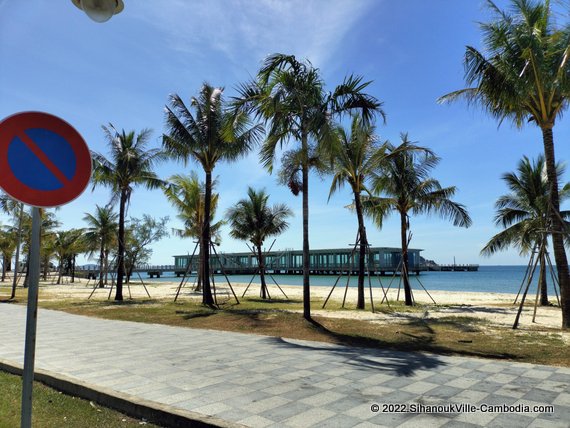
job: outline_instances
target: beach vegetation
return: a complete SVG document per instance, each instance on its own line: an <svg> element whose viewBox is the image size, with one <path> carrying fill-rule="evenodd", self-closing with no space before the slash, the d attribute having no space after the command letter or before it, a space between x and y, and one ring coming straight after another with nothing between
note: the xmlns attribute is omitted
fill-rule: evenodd
<svg viewBox="0 0 570 428"><path fill-rule="evenodd" d="M202 257L202 248L201 244L203 235L203 229L205 210L205 183L199 181L198 175L194 172L188 175L178 174L171 177L164 188L164 192L168 200L178 213L177 218L184 224L182 229L176 228L172 229L173 235L183 238L190 238L195 240L199 250L199 268L197 274L197 282L196 291L202 291L203 262ZM209 219L210 227L210 237L212 241L219 242L221 239L220 230L224 222L222 221L214 221L218 205L219 198L219 194L213 191L211 192ZM211 188L215 189L218 180L213 180Z"/></svg>
<svg viewBox="0 0 570 428"><path fill-rule="evenodd" d="M109 269L109 258L112 248L116 246L117 238L118 215L113 209L112 205L107 205L103 207L96 205L94 214L86 213L83 219L88 225L84 230L83 240L85 240L87 252L91 258L99 251L99 287L103 288L107 282L107 278Z"/></svg>
<svg viewBox="0 0 570 428"><path fill-rule="evenodd" d="M469 227L472 221L465 207L451 199L457 191L456 186L442 187L439 181L430 176L431 170L439 163L439 159L431 150L409 150L404 148L416 145L409 140L408 134L402 134L400 146L390 146L389 150L393 152L383 163L381 169L374 173L371 179L372 184L371 188L372 194L365 199L365 207L375 220L377 224L381 224L382 219L393 211L400 216L401 254L401 277L404 288L405 304L409 306L414 304L409 278L409 264L408 249L412 236L410 225L410 215L437 215L442 218L451 220L454 226Z"/></svg>
<svg viewBox="0 0 570 428"><path fill-rule="evenodd" d="M552 243L561 292L562 317L562 328L570 329L570 275L564 241L569 232L561 215L558 175L556 169L554 137L554 129L556 122L567 108L570 100L570 28L568 24L558 25L549 1L521 0L510 0L510 10L502 10L492 1L488 0L487 5L493 16L493 20L480 24L483 35L484 52L470 46L466 47L464 61L466 88L448 94L440 98L441 103L462 99L473 105L479 106L500 122L509 121L519 128L529 122L539 127L542 137L547 177L550 188L549 199Z"/></svg>
<svg viewBox="0 0 570 428"><path fill-rule="evenodd" d="M309 340L348 346L355 356L365 352L364 348L391 349L409 352L403 357L401 369L406 370L416 362L425 361L425 352L441 355L453 355L498 360L554 365L570 367L570 359L567 352L568 337L554 329L536 327L531 330L517 330L493 324L489 320L469 315L471 311L457 315L449 315L444 306L425 305L405 306L405 302L392 302L390 309L386 305L377 307L378 311L393 315L389 322L365 320L350 316L331 316L330 313L346 314L354 311L341 308L341 301L331 302L328 317L315 312L312 323L306 322L302 313L303 303L300 299L276 300L269 301L254 297L241 298L239 306L229 301L220 303L223 310L215 310L190 299L177 302L147 299L134 301L126 305L106 300L40 300L40 307L66 311L72 313L109 319L169 325L181 327L230 331L268 336L278 343L286 343L288 339ZM322 305L322 299L314 298L313 305ZM442 317L433 315L440 310L445 312ZM490 310L500 310L503 308L491 306ZM326 347L327 352L336 352L332 348Z"/></svg>
<svg viewBox="0 0 570 428"><path fill-rule="evenodd" d="M239 200L234 206L228 209L226 216L231 227L230 236L237 239L251 242L258 264L261 286L261 298L265 300L268 296L267 286L265 276L265 257L262 247L267 238L281 234L288 228L287 218L293 215L292 211L284 204L276 204L271 207L268 203L269 196L264 189L257 191L249 186L247 193L247 198Z"/></svg>
<svg viewBox="0 0 570 428"><path fill-rule="evenodd" d="M135 186L142 186L148 189L160 188L163 184L154 171L155 164L164 159L163 152L157 148L148 148L151 132L148 128L137 133L133 131L128 132L124 130L118 131L112 124L102 127L107 143L110 154L109 159L100 153L92 152L94 166L92 179L94 184L112 188L112 202L119 201L119 208L116 263L117 269L116 289L115 300L123 301L123 283L125 271L125 227L127 208Z"/></svg>
<svg viewBox="0 0 570 428"><path fill-rule="evenodd" d="M302 248L303 254L303 281L304 303L303 311L305 319L310 320L309 237L309 174L311 153L318 152L322 146L333 144L335 136L333 120L345 113L360 111L362 119L365 123L373 122L377 113L384 116L380 101L365 92L370 82L365 82L361 77L349 76L330 92L326 91L321 72L308 61L300 61L293 55L275 53L266 58L255 79L240 85L238 89L239 95L232 101L236 114L244 111L250 113L263 120L266 126L266 137L260 153L261 164L271 172L278 149L287 144L296 143L300 146L294 157L299 159L300 167L300 183L300 187L291 188L293 192L302 193L303 230Z"/></svg>
<svg viewBox="0 0 570 428"><path fill-rule="evenodd" d="M126 281L129 282L133 274L134 268L139 264L148 263L152 255L153 251L149 246L168 236L167 224L169 220L168 216L156 219L147 214L143 214L142 218L131 217L126 230L125 249L125 259Z"/></svg>
<svg viewBox="0 0 570 428"><path fill-rule="evenodd" d="M17 242L17 230L11 227L4 227L0 229L0 253L2 266L1 281L5 281L7 271L11 270L11 261L16 248Z"/></svg>
<svg viewBox="0 0 570 428"><path fill-rule="evenodd" d="M16 230L16 241L15 250L16 256L14 262L15 269L14 271L13 284L11 294L11 299L15 298L17 279L16 272L18 269L20 261L20 254L22 239L24 212L24 204L13 199L3 192L0 192L0 210L11 217L13 224L12 228ZM7 262L6 270L10 270L11 258ZM6 279L3 277L2 282Z"/></svg>
<svg viewBox="0 0 570 428"><path fill-rule="evenodd" d="M550 188L546 176L544 156L540 155L534 162L525 156L518 163L516 172L505 173L502 178L511 192L500 197L495 204L496 211L495 224L505 229L493 236L481 251L482 256L490 256L511 247L515 247L519 249L521 255L537 254L539 267L538 286L540 290L540 305L549 305L547 287L547 272L548 232L551 228L552 219L549 213ZM561 204L570 197L570 182L560 189L559 196ZM567 227L570 227L570 211L563 209L560 213ZM557 168L558 180L561 180L564 170L562 165L558 163Z"/></svg>
<svg viewBox="0 0 570 428"><path fill-rule="evenodd" d="M165 109L166 131L163 136L163 146L165 151L171 158L185 162L192 160L200 164L205 174L204 213L203 222L200 226L201 235L200 246L203 298L203 304L214 307L214 303L209 276L210 268L211 216L213 179L212 174L215 167L220 161L232 162L246 155L261 139L263 132L263 126L253 123L246 112L234 114L227 110L223 97L223 89L204 83L197 96L191 98L189 107L177 94L172 95Z"/></svg>
<svg viewBox="0 0 570 428"><path fill-rule="evenodd" d="M73 280L75 267L75 260L77 255L86 251L87 246L83 237L84 229L70 229L68 230L60 230L55 232L51 243L53 251L57 259L58 265L58 271L57 284L60 284L65 270L67 274L70 274Z"/></svg>
<svg viewBox="0 0 570 428"><path fill-rule="evenodd" d="M356 213L358 224L357 242L358 256L357 309L365 309L364 286L366 267L367 249L369 245L364 219L364 215L367 211L363 205L363 197L371 193L370 181L382 168L389 159L397 155L399 151L408 150L424 150L412 144L404 144L395 149L387 142L381 142L376 134L374 125L370 123L364 123L359 115L353 115L350 132L340 125L336 128L337 142L332 148L332 166L329 171L333 175L329 193L329 200L334 193L340 190L347 184L350 188L354 200L348 207ZM378 226L382 226L382 216L373 214ZM373 264L373 260L368 260L369 264Z"/></svg>

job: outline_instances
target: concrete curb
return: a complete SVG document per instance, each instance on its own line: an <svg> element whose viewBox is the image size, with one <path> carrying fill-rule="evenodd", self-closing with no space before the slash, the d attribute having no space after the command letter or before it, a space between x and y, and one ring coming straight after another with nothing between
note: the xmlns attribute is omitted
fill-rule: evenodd
<svg viewBox="0 0 570 428"><path fill-rule="evenodd" d="M176 408L171 406L155 402L95 385L54 372L36 368L34 374L34 380L41 382L57 390L67 394L95 402L103 406L117 410L127 415L166 427L180 428L189 427L205 427L242 428L246 426L211 416ZM13 374L21 376L23 371L22 365L11 361L0 359L0 370Z"/></svg>

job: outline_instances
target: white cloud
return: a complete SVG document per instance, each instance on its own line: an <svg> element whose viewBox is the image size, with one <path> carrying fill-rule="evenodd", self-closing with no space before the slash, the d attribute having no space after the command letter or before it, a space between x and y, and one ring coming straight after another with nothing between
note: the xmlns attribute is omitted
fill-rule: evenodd
<svg viewBox="0 0 570 428"><path fill-rule="evenodd" d="M331 0L327 1L309 0L230 0L212 0L205 2L189 2L182 0L141 1L133 5L133 15L155 26L166 35L171 48L199 56L222 54L236 66L258 63L267 55L274 52L292 53L301 58L308 58L317 66L323 66L335 53L343 38L363 15L374 5L379 4L370 0Z"/></svg>

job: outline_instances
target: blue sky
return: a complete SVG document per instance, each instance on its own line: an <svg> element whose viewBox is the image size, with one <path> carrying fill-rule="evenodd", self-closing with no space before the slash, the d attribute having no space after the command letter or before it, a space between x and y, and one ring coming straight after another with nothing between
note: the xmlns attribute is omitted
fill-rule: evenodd
<svg viewBox="0 0 570 428"><path fill-rule="evenodd" d="M111 123L127 130L153 129L152 145L158 147L164 127L164 107L170 93L178 93L186 100L197 93L203 81L225 88L226 97L235 95L235 85L254 76L266 54L281 52L312 60L330 87L340 83L345 75L355 73L373 81L368 91L383 102L388 124L377 126L380 137L397 143L401 132L409 132L410 138L434 150L443 160L433 174L444 185L457 185L456 200L466 205L475 223L470 229L459 229L436 217L412 217L413 247L425 249L423 256L441 263L452 263L454 255L458 263L525 264L514 249L486 259L478 255L483 245L498 229L493 225L494 201L507 190L499 177L514 168L522 155L533 157L542 152L541 133L531 125L519 131L507 123L500 126L478 109L468 109L464 103L441 106L435 102L440 95L464 87L462 58L466 45L482 47L477 22L488 19L482 1L407 0L402 2L378 0L213 0L203 1L161 0L145 1L125 0L125 10L103 25L92 22L69 1L30 0L22 1L0 0L0 119L19 111L40 110L60 116L73 125L83 136L92 150L107 154L101 125ZM301 248L301 198L295 197L259 166L257 153L233 164L221 164L214 170L219 179L220 215L246 194L247 186L267 189L272 203L287 203L296 213L289 230L277 239L274 249ZM310 242L312 248L345 247L355 239L356 217L343 207L351 201L348 191L335 194L327 204L330 178L310 177ZM64 228L83 227L83 214L109 201L109 190L89 187L82 196L56 212ZM170 227L180 226L173 211L160 191L147 191L135 188L128 215L171 216ZM172 255L192 251L193 243L172 236L154 245L153 263L172 264ZM370 223L367 228L372 246L399 246L399 220L393 215L380 231ZM569 121L563 118L555 129L557 159L568 160ZM197 164L163 163L156 172L163 178L193 169L203 176ZM227 226L223 231L222 251L248 251L244 243L229 238Z"/></svg>

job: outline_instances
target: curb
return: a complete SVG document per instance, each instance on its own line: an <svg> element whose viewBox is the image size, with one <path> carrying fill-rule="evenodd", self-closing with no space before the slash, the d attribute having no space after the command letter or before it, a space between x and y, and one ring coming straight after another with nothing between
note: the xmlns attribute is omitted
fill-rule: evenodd
<svg viewBox="0 0 570 428"><path fill-rule="evenodd" d="M243 428L245 425L227 421L216 417L188 411L148 400L135 396L92 384L57 373L46 370L36 368L34 372L34 381L38 381L66 394L95 402L101 405L121 412L134 418L143 419L160 426L176 428L193 427ZM13 374L21 376L23 371L23 365L0 358L0 370Z"/></svg>

